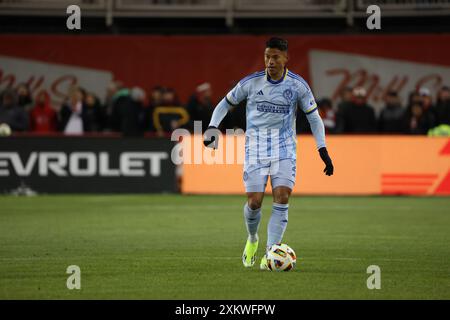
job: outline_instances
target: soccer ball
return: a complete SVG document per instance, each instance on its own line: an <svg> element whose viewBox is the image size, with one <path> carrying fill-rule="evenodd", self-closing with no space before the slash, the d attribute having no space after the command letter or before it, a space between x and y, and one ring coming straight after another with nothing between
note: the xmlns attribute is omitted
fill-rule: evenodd
<svg viewBox="0 0 450 320"><path fill-rule="evenodd" d="M0 126L0 136L7 136L11 135L11 129L9 125L5 123L1 123Z"/></svg>
<svg viewBox="0 0 450 320"><path fill-rule="evenodd" d="M288 271L294 268L296 264L296 255L293 249L286 244L273 244L267 253L267 266L269 270L274 271Z"/></svg>

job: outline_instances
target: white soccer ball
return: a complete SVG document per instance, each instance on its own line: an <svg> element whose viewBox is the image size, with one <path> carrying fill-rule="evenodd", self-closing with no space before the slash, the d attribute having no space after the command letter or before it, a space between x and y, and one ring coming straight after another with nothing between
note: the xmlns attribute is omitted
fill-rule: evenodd
<svg viewBox="0 0 450 320"><path fill-rule="evenodd" d="M295 267L297 258L295 253L293 249L286 244L273 244L267 254L267 265L270 271L287 271L291 270Z"/></svg>
<svg viewBox="0 0 450 320"><path fill-rule="evenodd" d="M11 135L12 130L11 129L9 125L5 123L1 123L0 126L0 136L7 136Z"/></svg>

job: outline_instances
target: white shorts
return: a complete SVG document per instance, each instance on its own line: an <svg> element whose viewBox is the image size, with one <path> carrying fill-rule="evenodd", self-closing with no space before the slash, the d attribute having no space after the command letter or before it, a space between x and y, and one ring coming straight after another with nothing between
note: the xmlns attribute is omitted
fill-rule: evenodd
<svg viewBox="0 0 450 320"><path fill-rule="evenodd" d="M296 159L283 159L281 160L276 160L272 161L260 162L257 164L245 164L244 169L243 178L246 192L265 192L265 191L269 175L270 176L272 188L273 189L279 186L284 186L288 187L292 190L295 184L296 176Z"/></svg>

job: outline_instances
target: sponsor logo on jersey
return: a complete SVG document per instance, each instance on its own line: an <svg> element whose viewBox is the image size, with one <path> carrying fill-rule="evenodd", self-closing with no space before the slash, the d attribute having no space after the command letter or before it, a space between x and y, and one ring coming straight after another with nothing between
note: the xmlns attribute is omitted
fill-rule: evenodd
<svg viewBox="0 0 450 320"><path fill-rule="evenodd" d="M275 113L284 114L288 114L290 110L290 105L277 105L267 102L260 102L262 103L257 103L257 110L261 112Z"/></svg>

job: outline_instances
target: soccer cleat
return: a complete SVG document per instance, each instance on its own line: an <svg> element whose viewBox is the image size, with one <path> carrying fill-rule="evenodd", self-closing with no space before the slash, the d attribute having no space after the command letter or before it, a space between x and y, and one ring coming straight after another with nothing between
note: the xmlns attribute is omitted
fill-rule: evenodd
<svg viewBox="0 0 450 320"><path fill-rule="evenodd" d="M264 255L261 260L260 266L260 270L269 270L268 264L267 263L267 259L266 255Z"/></svg>
<svg viewBox="0 0 450 320"><path fill-rule="evenodd" d="M252 267L254 264L256 260L256 254L258 247L258 240L255 242L250 242L250 240L247 240L244 250L242 258L243 265L246 267Z"/></svg>

